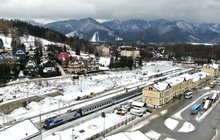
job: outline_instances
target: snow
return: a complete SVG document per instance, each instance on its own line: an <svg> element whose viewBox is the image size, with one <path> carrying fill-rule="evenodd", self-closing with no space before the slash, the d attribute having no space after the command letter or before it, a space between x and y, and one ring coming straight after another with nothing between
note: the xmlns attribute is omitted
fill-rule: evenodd
<svg viewBox="0 0 220 140"><path fill-rule="evenodd" d="M157 83L156 83L152 86L155 86L153 87L160 91L163 91L167 89L168 85L168 83L166 82L159 82Z"/></svg>
<svg viewBox="0 0 220 140"><path fill-rule="evenodd" d="M158 140L160 138L161 134L156 132L152 130L151 130L146 133L144 134L151 139L156 140Z"/></svg>
<svg viewBox="0 0 220 140"><path fill-rule="evenodd" d="M171 85L169 86L174 86L183 82L184 80L184 78L177 77L173 77L175 78L172 78L165 81L167 82Z"/></svg>
<svg viewBox="0 0 220 140"><path fill-rule="evenodd" d="M209 87L205 87L204 90L209 90L211 88Z"/></svg>
<svg viewBox="0 0 220 140"><path fill-rule="evenodd" d="M166 109L160 112L163 116L164 115L169 111Z"/></svg>
<svg viewBox="0 0 220 140"><path fill-rule="evenodd" d="M134 106L143 107L145 103L137 101L133 101L132 104Z"/></svg>
<svg viewBox="0 0 220 140"><path fill-rule="evenodd" d="M66 140L71 139L71 135L73 135L75 136L75 140L80 140L90 138L90 137L95 135L103 131L104 127L104 122L105 124L105 129L107 129L111 127L124 121L132 116L128 114L124 116L122 116L112 113L106 113L106 117L104 118L103 118L100 116L86 122L79 124L79 125L69 129L63 130L65 131L61 131L57 132L60 134L61 139L65 139ZM44 137L44 140L50 140L55 136L50 135L46 137ZM53 140L55 140L54 138ZM72 131L73 130L75 131Z"/></svg>
<svg viewBox="0 0 220 140"><path fill-rule="evenodd" d="M174 140L176 139L170 138L166 138L163 140Z"/></svg>
<svg viewBox="0 0 220 140"><path fill-rule="evenodd" d="M194 73L193 76L193 82L195 82L199 80L199 79L203 79L207 77L209 74L205 72L197 72L199 73Z"/></svg>
<svg viewBox="0 0 220 140"><path fill-rule="evenodd" d="M40 113L44 113L50 110L57 109L60 107L68 106L70 103L73 104L80 102L74 100L79 96L90 95L90 93L97 93L105 91L107 94L110 90L123 89L123 87L127 87L131 88L136 85L141 84L148 81L142 79L144 73L148 72L148 75L158 73L158 69L160 69L160 72L166 71L170 69L174 69L170 62L158 62L158 63L154 62L155 66L145 66L141 69L121 71L109 71L104 74L83 76L80 76L79 79L73 80L71 78L50 80L38 82L39 81L31 82L27 79L26 83L17 84L4 87L0 88L0 93L3 97L3 103L16 100L21 99L32 96L42 96L46 98L38 102L30 102L27 108L29 109L23 108L19 108L15 110L11 113L5 116L13 120L15 119L18 120L34 116ZM46 96L48 93L55 92L60 89L63 89L63 96L51 97ZM53 116L55 114L48 114L49 116Z"/></svg>
<svg viewBox="0 0 220 140"><path fill-rule="evenodd" d="M185 80L188 80L193 79L193 76L187 73L183 74L177 77L185 78Z"/></svg>
<svg viewBox="0 0 220 140"><path fill-rule="evenodd" d="M104 67L108 67L110 63L110 58L108 57L100 57L99 64L103 65Z"/></svg>
<svg viewBox="0 0 220 140"><path fill-rule="evenodd" d="M118 139L119 140L119 139L124 140L137 140L138 137L138 140L150 140L149 138L145 136L142 132L138 131L133 131L135 132L123 132L110 136L107 137L102 140L114 140Z"/></svg>
<svg viewBox="0 0 220 140"><path fill-rule="evenodd" d="M182 132L187 133L194 131L195 129L194 125L188 122L184 122L184 123L180 129L179 128L178 132Z"/></svg>
<svg viewBox="0 0 220 140"><path fill-rule="evenodd" d="M167 118L164 123L166 127L172 130L174 130L176 128L179 123L179 121L171 118Z"/></svg>
<svg viewBox="0 0 220 140"><path fill-rule="evenodd" d="M25 120L25 121L18 123L11 127L7 128L4 130L0 131L0 139L3 140L19 140L24 139L30 136L33 136L34 134L41 133L39 131L30 120Z"/></svg>
<svg viewBox="0 0 220 140"><path fill-rule="evenodd" d="M205 66L209 66L215 69L218 69L219 65L214 63L212 64L204 64L204 68Z"/></svg>
<svg viewBox="0 0 220 140"><path fill-rule="evenodd" d="M92 37L91 40L91 42L99 42L100 41L99 37L99 33L97 32L95 32Z"/></svg>
<svg viewBox="0 0 220 140"><path fill-rule="evenodd" d="M11 43L12 39L10 36L6 37L5 35L0 34L0 40L1 38L4 44L4 47L8 49L12 48L11 47Z"/></svg>

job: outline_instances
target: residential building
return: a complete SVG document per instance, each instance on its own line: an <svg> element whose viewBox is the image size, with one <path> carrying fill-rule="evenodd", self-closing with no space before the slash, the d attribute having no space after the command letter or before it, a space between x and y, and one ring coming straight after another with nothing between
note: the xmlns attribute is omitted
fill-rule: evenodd
<svg viewBox="0 0 220 140"><path fill-rule="evenodd" d="M67 70L69 73L77 73L75 74L80 73L86 73L87 71L85 67L83 62L81 61L70 61L68 65Z"/></svg>
<svg viewBox="0 0 220 140"><path fill-rule="evenodd" d="M121 46L120 49L120 55L123 56L128 57L132 57L134 59L138 58L139 56L140 58L140 53L138 49L136 47L126 46Z"/></svg>
<svg viewBox="0 0 220 140"><path fill-rule="evenodd" d="M101 45L103 46L98 46L97 48L99 55L99 56L106 57L110 55L110 47L109 46Z"/></svg>

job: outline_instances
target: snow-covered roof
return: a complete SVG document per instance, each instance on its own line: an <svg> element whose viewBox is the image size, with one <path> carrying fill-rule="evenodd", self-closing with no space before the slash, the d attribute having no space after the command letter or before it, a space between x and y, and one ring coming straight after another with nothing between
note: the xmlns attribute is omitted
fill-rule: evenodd
<svg viewBox="0 0 220 140"><path fill-rule="evenodd" d="M139 131L135 131L133 132L123 132L113 135L107 137L102 140L114 140L118 139L125 140L137 140L138 137L138 140L151 140L141 132Z"/></svg>
<svg viewBox="0 0 220 140"><path fill-rule="evenodd" d="M134 106L143 107L145 103L137 101L133 101L132 104Z"/></svg>
<svg viewBox="0 0 220 140"><path fill-rule="evenodd" d="M169 86L174 86L183 82L184 80L184 78L180 77L176 77L172 78L165 81L171 85Z"/></svg>
<svg viewBox="0 0 220 140"><path fill-rule="evenodd" d="M183 74L177 77L184 78L186 79L184 80L188 80L193 79L193 76L191 74L186 73L184 74Z"/></svg>
<svg viewBox="0 0 220 140"><path fill-rule="evenodd" d="M40 132L34 124L29 120L25 120L25 121L18 123L10 127L5 129L5 130L0 131L0 139L3 140L20 140L30 138L28 137L33 137L37 135L40 135Z"/></svg>
<svg viewBox="0 0 220 140"><path fill-rule="evenodd" d="M4 36L6 35L0 34L0 38L1 38L4 44L4 47L7 48L11 48L11 43L12 39L13 38L9 37Z"/></svg>
<svg viewBox="0 0 220 140"><path fill-rule="evenodd" d="M152 86L155 88L160 91L162 91L166 90L167 86L168 88L168 83L166 82L159 82L157 83L156 83Z"/></svg>
<svg viewBox="0 0 220 140"><path fill-rule="evenodd" d="M193 76L193 82L195 82L199 80L199 79L203 79L207 77L209 74L205 72L197 72L199 73L195 73L191 76Z"/></svg>
<svg viewBox="0 0 220 140"><path fill-rule="evenodd" d="M218 64L212 63L214 64L205 64L203 65L204 67L209 66L215 69L218 69L219 68Z"/></svg>

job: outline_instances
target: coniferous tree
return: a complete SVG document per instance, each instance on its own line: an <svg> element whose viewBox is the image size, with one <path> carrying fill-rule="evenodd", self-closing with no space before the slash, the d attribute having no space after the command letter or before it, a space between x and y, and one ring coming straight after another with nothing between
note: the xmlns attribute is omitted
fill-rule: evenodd
<svg viewBox="0 0 220 140"><path fill-rule="evenodd" d="M80 46L78 44L76 47L76 55L80 55Z"/></svg>

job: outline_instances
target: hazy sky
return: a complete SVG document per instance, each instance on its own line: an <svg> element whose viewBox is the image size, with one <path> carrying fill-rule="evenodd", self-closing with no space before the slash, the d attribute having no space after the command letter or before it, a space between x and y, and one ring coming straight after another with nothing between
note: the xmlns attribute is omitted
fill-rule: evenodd
<svg viewBox="0 0 220 140"><path fill-rule="evenodd" d="M10 18L29 19L33 19L39 21L52 21L64 19L79 19L83 18L90 17L97 19L119 19L123 20L130 19L145 19L149 20L156 19L169 19L173 20L178 19L194 22L209 22L220 23L220 0L0 0L0 18Z"/></svg>

